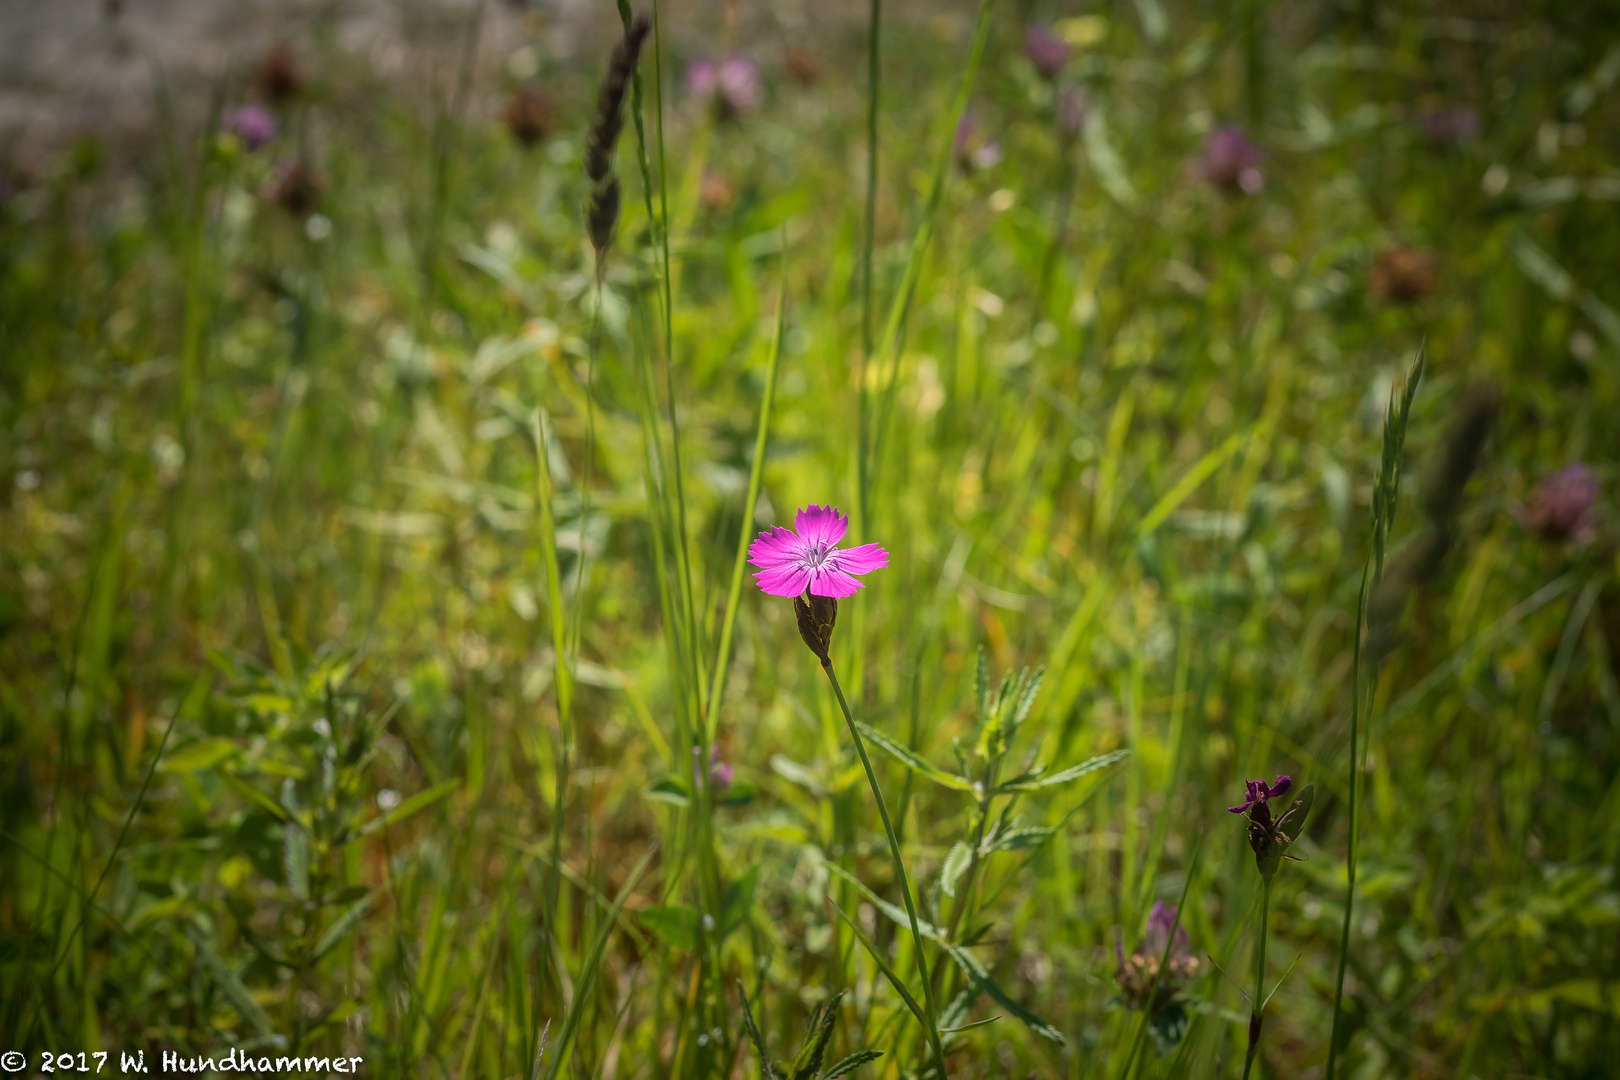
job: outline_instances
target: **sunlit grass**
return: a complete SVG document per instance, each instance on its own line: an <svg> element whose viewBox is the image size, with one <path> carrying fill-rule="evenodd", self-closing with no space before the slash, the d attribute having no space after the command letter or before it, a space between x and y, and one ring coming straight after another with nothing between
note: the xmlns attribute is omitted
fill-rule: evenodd
<svg viewBox="0 0 1620 1080"><path fill-rule="evenodd" d="M158 148L99 164L81 149L0 206L0 799L0 1044L22 1050L280 1048L361 1054L375 1076L743 1076L844 1063L866 1075L1197 1077L1242 1073L1255 984L1272 998L1251 1076L1601 1076L1615 1052L1619 837L1612 523L1541 478L1578 459L1612 482L1620 294L1613 282L1616 73L1603 41L1523 11L1469 20L1388 6L1224 12L1141 3L1103 14L1034 7L1074 50L1050 79L1024 56L1023 7L958 4L923 16L873 4L840 29L658 7L618 145L618 227L599 252L586 237L583 146L617 26L542 80L558 130L525 151L498 124L505 75L462 57L433 105L359 81L318 48L275 142L254 153L179 109ZM789 600L762 596L744 575L748 540L812 502L851 512L850 543L881 541L891 560L840 606L828 673L800 640ZM1159 901L1174 903L1199 965L1171 1009L1133 1010L1115 976ZM1232 805L1249 777L1314 784L1315 804L1285 870L1265 885ZM765 100L694 101L684 65L739 52L756 59ZM313 205L277 205L278 159L302 157L320 180ZM1225 168L1208 133L1235 122L1255 144ZM957 152L964 108L1001 156ZM1063 91L1084 95L1084 122L1064 129Z"/></svg>

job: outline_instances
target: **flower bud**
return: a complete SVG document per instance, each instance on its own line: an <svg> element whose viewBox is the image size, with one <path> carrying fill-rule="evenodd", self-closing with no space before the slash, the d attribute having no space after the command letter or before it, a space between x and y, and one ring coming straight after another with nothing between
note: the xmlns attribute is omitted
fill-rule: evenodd
<svg viewBox="0 0 1620 1080"><path fill-rule="evenodd" d="M824 666L831 665L830 642L837 617L837 603L836 599L811 594L807 601L804 596L794 597L794 608L801 637Z"/></svg>

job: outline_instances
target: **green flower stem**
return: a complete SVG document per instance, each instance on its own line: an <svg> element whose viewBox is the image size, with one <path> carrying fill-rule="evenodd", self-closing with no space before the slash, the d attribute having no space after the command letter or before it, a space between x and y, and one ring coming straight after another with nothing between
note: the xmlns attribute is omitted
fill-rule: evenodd
<svg viewBox="0 0 1620 1080"><path fill-rule="evenodd" d="M1252 1004L1248 1046L1242 1080L1247 1080L1258 1053L1262 1022L1262 1015L1265 1001L1264 990L1265 960L1268 935L1271 877L1266 877L1264 882L1259 935L1259 944L1256 968L1255 992Z"/></svg>
<svg viewBox="0 0 1620 1080"><path fill-rule="evenodd" d="M947 1076L944 1052L938 1030L938 1015L926 960L924 945L903 862L898 838L867 752L830 659L821 662L834 692L870 785L888 841L895 873L908 916L924 993L924 1004L928 1022L928 1036L934 1051L942 1080Z"/></svg>

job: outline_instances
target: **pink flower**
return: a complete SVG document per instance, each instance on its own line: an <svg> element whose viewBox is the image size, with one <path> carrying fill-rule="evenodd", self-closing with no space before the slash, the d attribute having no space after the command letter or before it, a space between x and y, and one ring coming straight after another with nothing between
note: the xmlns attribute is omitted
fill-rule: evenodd
<svg viewBox="0 0 1620 1080"><path fill-rule="evenodd" d="M224 124L225 130L237 136L249 151L257 150L276 139L279 129L276 119L268 110L256 105L245 105L231 113Z"/></svg>
<svg viewBox="0 0 1620 1080"><path fill-rule="evenodd" d="M1582 544L1589 543L1596 535L1596 517L1592 507L1601 488L1601 480L1587 464L1576 462L1542 478L1529 500L1526 524L1531 531L1546 540L1570 540Z"/></svg>
<svg viewBox="0 0 1620 1080"><path fill-rule="evenodd" d="M754 110L762 104L765 96L758 65L752 58L742 54L733 54L720 60L704 59L693 64L686 70L685 79L688 91L694 98L714 102L722 117L729 118Z"/></svg>
<svg viewBox="0 0 1620 1080"><path fill-rule="evenodd" d="M1257 194L1264 188L1264 177L1260 167L1263 155L1259 146L1252 141L1242 126L1233 124L1219 127L1209 135L1201 165L1202 175L1212 183L1234 193Z"/></svg>
<svg viewBox="0 0 1620 1080"><path fill-rule="evenodd" d="M1025 53L1040 74L1049 79L1055 77L1069 61L1073 48L1043 24L1035 23L1028 27L1025 38Z"/></svg>
<svg viewBox="0 0 1620 1080"><path fill-rule="evenodd" d="M794 531L777 525L759 535L749 549L749 563L759 568L754 577L762 591L771 595L797 597L808 591L813 596L840 598L852 596L864 585L855 577L887 566L887 554L879 544L867 544L840 550L836 546L847 530L847 518L834 507L813 505L797 511Z"/></svg>
<svg viewBox="0 0 1620 1080"><path fill-rule="evenodd" d="M988 169L999 163L1002 158L1002 149L997 141L980 135L973 115L965 110L960 119L953 142L953 152L961 168L966 172Z"/></svg>

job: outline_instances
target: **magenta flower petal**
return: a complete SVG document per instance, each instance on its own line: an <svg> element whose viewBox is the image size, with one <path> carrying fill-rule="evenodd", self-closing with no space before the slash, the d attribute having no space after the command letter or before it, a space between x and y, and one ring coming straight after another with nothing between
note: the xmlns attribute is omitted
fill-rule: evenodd
<svg viewBox="0 0 1620 1080"><path fill-rule="evenodd" d="M833 565L824 565L819 571L812 574L810 582L810 591L812 595L836 598L845 598L853 595L862 587L862 583L854 577Z"/></svg>
<svg viewBox="0 0 1620 1080"><path fill-rule="evenodd" d="M802 543L809 545L820 545L831 548L841 540L847 529L847 518L831 506L812 505L796 513L795 528Z"/></svg>
<svg viewBox="0 0 1620 1080"><path fill-rule="evenodd" d="M873 543L840 550L834 553L837 567L850 574L862 574L888 567L886 551L878 544Z"/></svg>
<svg viewBox="0 0 1620 1080"><path fill-rule="evenodd" d="M760 588L770 595L793 597L802 595L812 580L812 571L807 568L796 564L759 571L755 576Z"/></svg>
<svg viewBox="0 0 1620 1080"><path fill-rule="evenodd" d="M766 569L782 566L794 562L800 555L801 545L797 536L789 528L774 526L760 535L749 547L749 562L758 567Z"/></svg>

